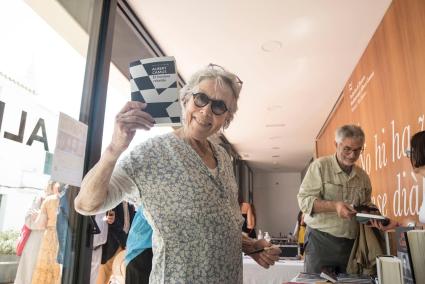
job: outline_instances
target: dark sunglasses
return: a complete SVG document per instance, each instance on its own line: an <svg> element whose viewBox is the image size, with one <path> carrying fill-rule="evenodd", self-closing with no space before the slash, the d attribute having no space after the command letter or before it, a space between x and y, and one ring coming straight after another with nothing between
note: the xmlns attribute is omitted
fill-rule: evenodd
<svg viewBox="0 0 425 284"><path fill-rule="evenodd" d="M211 101L211 111L216 115L221 115L228 111L228 109L224 101L222 100L214 100L209 98L206 94L200 92L198 93L194 93L193 96L193 100L195 105L200 108L204 107L210 103Z"/></svg>

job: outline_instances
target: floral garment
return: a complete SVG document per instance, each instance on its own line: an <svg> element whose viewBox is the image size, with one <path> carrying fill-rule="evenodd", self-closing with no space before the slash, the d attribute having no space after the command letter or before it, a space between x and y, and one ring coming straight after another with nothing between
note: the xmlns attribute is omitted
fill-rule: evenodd
<svg viewBox="0 0 425 284"><path fill-rule="evenodd" d="M57 261L58 248L59 246L57 236L56 228L57 212L59 204L59 198L55 195L51 195L44 200L41 207L41 214L46 215L46 229L44 233L38 254L37 262L35 268L32 279L32 284L56 284L60 283L61 272L59 263Z"/></svg>
<svg viewBox="0 0 425 284"><path fill-rule="evenodd" d="M222 147L211 143L217 163L218 176L214 177L198 155L189 145L172 133L152 138L136 147L120 161L114 171L108 191L108 197L102 209L112 208L124 198L143 205L145 215L153 230L153 249L154 255L150 283L242 283L241 230L243 221L237 200L238 189L236 184L230 159L228 155Z"/></svg>

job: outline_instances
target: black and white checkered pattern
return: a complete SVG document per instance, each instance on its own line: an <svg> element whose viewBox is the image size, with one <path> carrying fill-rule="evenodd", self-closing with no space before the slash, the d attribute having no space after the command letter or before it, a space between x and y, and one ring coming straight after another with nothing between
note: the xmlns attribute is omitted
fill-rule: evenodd
<svg viewBox="0 0 425 284"><path fill-rule="evenodd" d="M176 71L174 57L159 57L157 58L142 59L131 63L129 69L131 77L130 83L131 85L131 97L133 101L140 101L148 104L145 111L151 114L155 120L155 124L162 125L181 125L181 107L179 100L177 85L177 73Z"/></svg>

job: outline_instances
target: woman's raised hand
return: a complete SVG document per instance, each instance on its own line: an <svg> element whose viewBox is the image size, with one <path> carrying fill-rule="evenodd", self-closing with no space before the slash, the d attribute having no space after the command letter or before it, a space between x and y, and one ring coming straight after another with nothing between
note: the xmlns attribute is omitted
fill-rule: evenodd
<svg viewBox="0 0 425 284"><path fill-rule="evenodd" d="M134 101L128 101L125 105L121 110L115 117L115 122L113 135L112 140L109 147L116 153L120 154L127 149L132 140L133 139L137 129L142 129L149 130L154 124L154 120L151 115L143 110L146 108L147 104L145 103Z"/></svg>

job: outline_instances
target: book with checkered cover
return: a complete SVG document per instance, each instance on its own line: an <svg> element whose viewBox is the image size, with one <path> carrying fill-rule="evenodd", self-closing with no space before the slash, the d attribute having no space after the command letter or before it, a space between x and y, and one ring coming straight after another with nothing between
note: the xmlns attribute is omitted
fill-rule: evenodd
<svg viewBox="0 0 425 284"><path fill-rule="evenodd" d="M155 126L177 126L181 125L181 115L182 111L179 99L177 80L177 72L174 57L158 57L154 58L141 59L130 63L129 69L131 77L130 81L131 87L131 100L147 103L146 111L155 119Z"/></svg>

